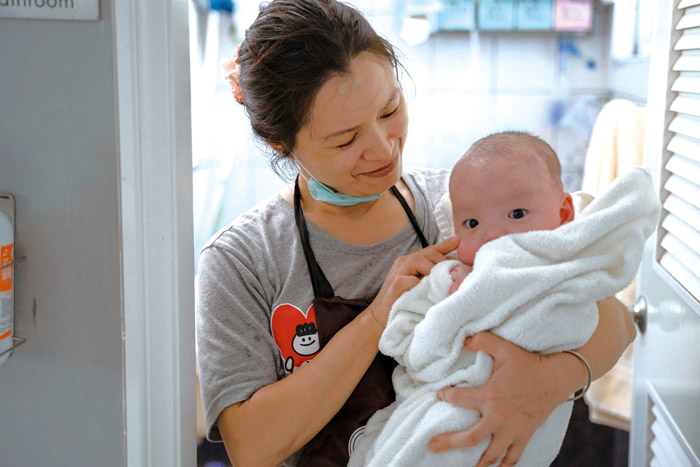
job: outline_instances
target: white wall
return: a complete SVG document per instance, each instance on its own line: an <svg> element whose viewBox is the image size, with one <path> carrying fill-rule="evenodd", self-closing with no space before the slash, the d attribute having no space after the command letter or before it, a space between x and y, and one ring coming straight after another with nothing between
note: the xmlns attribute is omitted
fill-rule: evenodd
<svg viewBox="0 0 700 467"><path fill-rule="evenodd" d="M645 105L647 101L649 73L649 57L645 58L637 58L632 60L624 61L611 62L609 66L608 80L612 97L626 98L640 105Z"/></svg>
<svg viewBox="0 0 700 467"><path fill-rule="evenodd" d="M603 18L603 26L606 30L606 36L609 38L606 44L605 55L607 57L607 68L606 81L612 98L626 98L640 105L645 105L647 100L650 68L649 70L650 56L637 56L633 58L625 60L613 60L610 53L612 39L613 7L606 8Z"/></svg>
<svg viewBox="0 0 700 467"><path fill-rule="evenodd" d="M122 355L122 316L119 243L119 180L115 102L112 6L110 0L101 0L101 21L91 22L0 19L0 191L15 195L17 207L16 255L27 257L16 266L16 334L28 340L0 369L0 461L1 465L124 466L124 425Z"/></svg>

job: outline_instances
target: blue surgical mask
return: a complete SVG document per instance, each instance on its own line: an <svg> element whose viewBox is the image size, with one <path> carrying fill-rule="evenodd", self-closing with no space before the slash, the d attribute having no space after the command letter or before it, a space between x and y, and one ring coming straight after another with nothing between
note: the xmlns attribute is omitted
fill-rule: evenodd
<svg viewBox="0 0 700 467"><path fill-rule="evenodd" d="M382 193L376 195L361 197L344 194L337 191L331 188L317 180L303 166L296 158L297 164L310 175L310 179L303 175L302 170L299 171L300 175L306 180L309 191L311 195L315 200L332 204L338 206L350 206L366 202L375 200L381 197Z"/></svg>

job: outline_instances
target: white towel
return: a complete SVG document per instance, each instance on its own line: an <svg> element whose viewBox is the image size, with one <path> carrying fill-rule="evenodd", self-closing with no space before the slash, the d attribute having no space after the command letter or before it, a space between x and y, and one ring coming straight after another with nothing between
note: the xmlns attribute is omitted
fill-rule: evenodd
<svg viewBox="0 0 700 467"><path fill-rule="evenodd" d="M618 175L623 173L629 168L643 165L644 139L646 108L640 107L625 99L612 99L602 108L596 119L591 135L586 155L582 184L582 189L587 192L596 195L608 186Z"/></svg>
<svg viewBox="0 0 700 467"><path fill-rule="evenodd" d="M657 224L660 206L647 170L636 168L621 177L579 213L575 220L552 231L537 231L505 236L484 245L476 255L473 271L454 294L447 296L452 280L449 271L457 262L446 261L439 264L415 287L401 296L391 310L387 326L379 343L379 349L399 362L392 377L398 400L371 418L350 459L350 466L394 466L475 465L490 441L486 440L474 447L433 454L428 448L429 439L438 434L466 429L478 422L478 412L459 408L437 400L436 391L448 385L475 386L483 384L491 374L492 358L484 353L464 350L464 338L485 329L528 350L547 353L579 347L587 341L597 326L598 313L595 302L620 290L634 278L640 262L644 243ZM540 467L550 464L558 452L568 424L572 403L568 402L559 406L533 435L518 465Z"/></svg>

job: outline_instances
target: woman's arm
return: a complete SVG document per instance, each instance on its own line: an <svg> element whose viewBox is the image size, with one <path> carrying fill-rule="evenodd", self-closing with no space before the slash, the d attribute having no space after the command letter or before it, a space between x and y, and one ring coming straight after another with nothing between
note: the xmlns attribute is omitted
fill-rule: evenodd
<svg viewBox="0 0 700 467"><path fill-rule="evenodd" d="M602 376L612 369L628 346L636 337L636 328L626 306L616 298L611 296L598 302L599 322L596 330L587 343L577 350L590 364L594 380ZM582 387L587 379L587 373L583 363L579 362L584 375L581 385L575 386L574 391ZM569 354L561 354L561 356L579 361Z"/></svg>
<svg viewBox="0 0 700 467"><path fill-rule="evenodd" d="M370 306L336 334L314 359L283 379L263 387L254 393L248 400L229 406L219 415L217 423L232 463L237 466L248 466L277 465L307 443L327 424L343 405L377 354L379 339L384 328L391 306L400 294L417 284L422 276L427 274L435 264L445 259L444 255L456 248L457 242L454 238L410 255L398 258L392 267L379 293Z"/></svg>
<svg viewBox="0 0 700 467"><path fill-rule="evenodd" d="M587 382L587 371L583 363L570 354L560 352L547 355L531 353L488 332L475 334L464 346L470 350L482 350L495 358L492 376L483 386L474 388L443 388L438 394L439 398L457 406L479 410L482 417L479 423L464 431L445 434L432 438L429 448L437 452L456 448L474 446L489 436L493 438L476 467L495 464L504 455L500 465L509 466L517 463L534 431L540 426L553 410ZM636 330L625 306L612 296L598 302L599 319L597 328L587 343L577 350L590 363L594 380L609 371L636 336Z"/></svg>
<svg viewBox="0 0 700 467"><path fill-rule="evenodd" d="M247 400L228 407L220 414L217 423L232 464L238 466L255 466L278 465L315 436L343 405L375 357L379 338L382 330L367 309L337 333L314 359L285 378L260 389Z"/></svg>

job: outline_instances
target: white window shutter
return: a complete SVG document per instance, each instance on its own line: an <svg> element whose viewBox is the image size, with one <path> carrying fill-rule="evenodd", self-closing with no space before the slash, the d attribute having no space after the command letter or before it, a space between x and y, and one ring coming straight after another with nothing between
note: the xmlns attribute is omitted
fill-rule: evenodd
<svg viewBox="0 0 700 467"><path fill-rule="evenodd" d="M653 421L649 427L650 433L649 433L651 457L649 463L649 467L694 467L690 459L679 442L672 425L670 425L664 410L660 408L651 399L650 406Z"/></svg>
<svg viewBox="0 0 700 467"><path fill-rule="evenodd" d="M700 301L700 0L682 0L677 7L682 14L676 28L681 34L673 49L680 53L672 68L676 76L671 82L671 96L669 110L672 116L667 131L668 144L662 175L666 196L663 203L662 220L658 249L659 264L695 298Z"/></svg>

